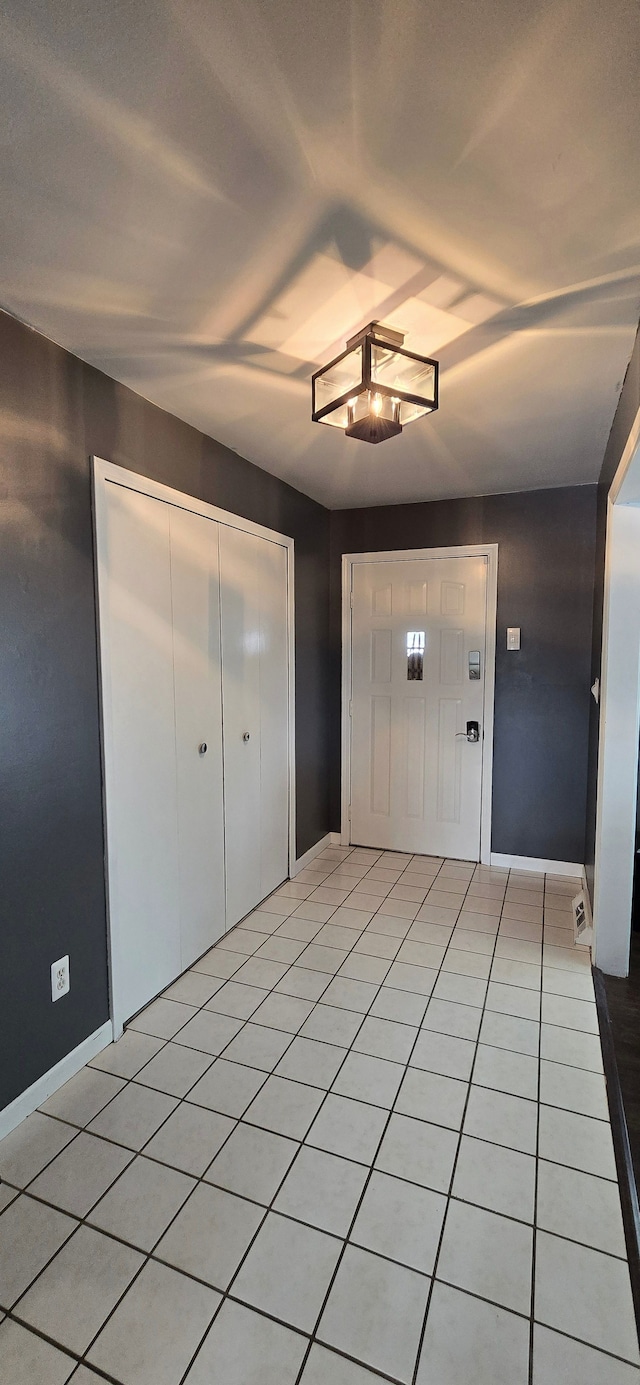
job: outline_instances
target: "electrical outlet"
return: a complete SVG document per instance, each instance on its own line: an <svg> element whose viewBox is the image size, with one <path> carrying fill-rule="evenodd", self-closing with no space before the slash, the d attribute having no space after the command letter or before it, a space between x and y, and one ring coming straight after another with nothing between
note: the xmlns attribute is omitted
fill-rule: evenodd
<svg viewBox="0 0 640 1385"><path fill-rule="evenodd" d="M51 964L51 983L52 999L54 1002L69 992L70 987L69 964L69 957L68 955Z"/></svg>

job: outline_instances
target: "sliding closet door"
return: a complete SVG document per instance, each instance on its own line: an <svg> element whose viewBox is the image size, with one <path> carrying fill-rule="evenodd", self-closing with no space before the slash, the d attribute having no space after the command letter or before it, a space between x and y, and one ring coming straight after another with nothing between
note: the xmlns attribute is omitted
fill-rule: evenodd
<svg viewBox="0 0 640 1385"><path fill-rule="evenodd" d="M102 659L113 1012L115 1030L182 971L181 958L174 699L172 612L169 507L140 493L107 482L98 535L100 554L99 590L102 637Z"/></svg>
<svg viewBox="0 0 640 1385"><path fill-rule="evenodd" d="M227 927L233 926L288 875L288 683L286 551L283 546L221 524L220 529L220 558L223 700Z"/></svg>
<svg viewBox="0 0 640 1385"><path fill-rule="evenodd" d="M222 770L222 733L218 524L193 512L170 506L170 528L173 619L173 655L175 702L176 768L180 902L181 970L185 969L225 932L224 835Z"/></svg>

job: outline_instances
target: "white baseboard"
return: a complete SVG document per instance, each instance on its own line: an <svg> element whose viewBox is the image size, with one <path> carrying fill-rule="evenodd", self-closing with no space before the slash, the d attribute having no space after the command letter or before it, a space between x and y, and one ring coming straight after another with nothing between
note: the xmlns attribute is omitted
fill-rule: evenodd
<svg viewBox="0 0 640 1385"><path fill-rule="evenodd" d="M342 837L340 832L330 832L330 845L342 845Z"/></svg>
<svg viewBox="0 0 640 1385"><path fill-rule="evenodd" d="M520 856L513 856L492 852L490 860L491 866L556 875L575 877L582 880L584 870L584 866L578 863Z"/></svg>
<svg viewBox="0 0 640 1385"><path fill-rule="evenodd" d="M328 833L306 852L300 857L296 859L291 874L292 880L296 876L304 869L311 864L314 859L325 849L332 843L334 834Z"/></svg>
<svg viewBox="0 0 640 1385"><path fill-rule="evenodd" d="M24 1119L38 1108L49 1097L75 1075L91 1059L112 1042L113 1031L110 1019L61 1060L0 1112L0 1139L4 1138Z"/></svg>

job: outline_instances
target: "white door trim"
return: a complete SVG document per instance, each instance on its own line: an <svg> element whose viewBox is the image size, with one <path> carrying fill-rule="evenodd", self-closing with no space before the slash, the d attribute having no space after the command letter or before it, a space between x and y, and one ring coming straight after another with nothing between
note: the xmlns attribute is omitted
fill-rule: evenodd
<svg viewBox="0 0 640 1385"><path fill-rule="evenodd" d="M106 803L110 788L108 767L111 757L105 755L105 745L111 747L112 733L108 712L109 700L102 695L109 673L109 641L106 620L100 604L100 580L106 579L105 560L106 545L107 485L115 484L277 544L286 550L287 567L288 727L288 752L289 874L293 875L296 859L295 702L295 606L294 573L295 548L294 539L94 455L92 461L95 561L95 581L99 651L99 682L103 783L103 808L105 828L105 868L107 903L109 964L111 1007L115 1039L122 1033L122 1017L115 1012L111 972L112 933L109 909L109 847Z"/></svg>
<svg viewBox="0 0 640 1385"><path fill-rule="evenodd" d="M640 721L640 466L640 414L638 410L608 496L603 615L593 914L594 936L593 951L595 963L606 973L625 976L629 969L638 775L638 740Z"/></svg>
<svg viewBox="0 0 640 1385"><path fill-rule="evenodd" d="M480 857L482 864L490 864L491 847L493 743L497 601L498 543L431 548L342 554L342 716L341 739L341 843L348 846L350 839L349 809L351 794L351 726L349 706L352 695L352 631L351 598L353 586L353 566L358 563L379 563L419 559L487 557L485 684L484 691Z"/></svg>

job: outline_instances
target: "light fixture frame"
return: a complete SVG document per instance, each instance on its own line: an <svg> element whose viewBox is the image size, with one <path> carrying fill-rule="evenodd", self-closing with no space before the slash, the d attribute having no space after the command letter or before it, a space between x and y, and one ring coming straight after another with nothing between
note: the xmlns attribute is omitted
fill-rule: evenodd
<svg viewBox="0 0 640 1385"><path fill-rule="evenodd" d="M403 346L404 334L374 321L348 340L344 351L312 374L312 422L322 423L326 415L347 404L350 399L367 391L402 402L412 403L428 408L428 412L435 412L439 405L439 361L408 350ZM399 355L434 368L434 390L432 399L390 387L371 379L371 355L373 345L390 347ZM353 386L321 408L316 409L316 381L332 369L355 349L362 342L362 377L358 386Z"/></svg>

